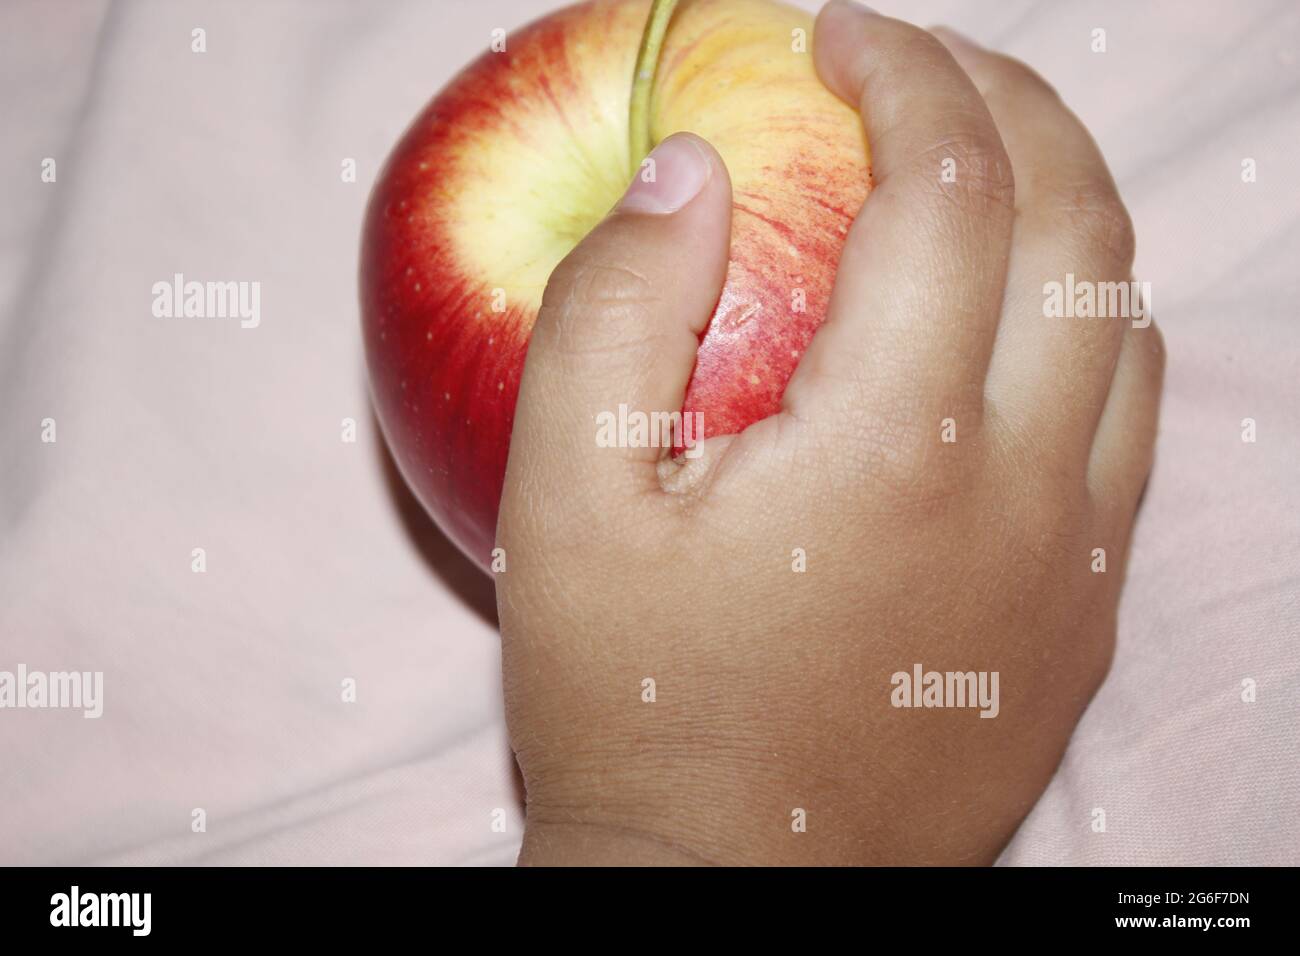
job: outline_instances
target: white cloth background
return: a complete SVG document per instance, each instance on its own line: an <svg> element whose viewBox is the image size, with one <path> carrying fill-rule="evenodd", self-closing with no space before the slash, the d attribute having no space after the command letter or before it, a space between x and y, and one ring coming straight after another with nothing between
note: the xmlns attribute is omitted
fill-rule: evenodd
<svg viewBox="0 0 1300 956"><path fill-rule="evenodd" d="M452 552L393 478L367 405L355 292L359 223L369 187L388 149L422 104L487 43L493 27L514 28L552 5L541 0L421 0L417 2L7 2L0 17L0 669L103 670L106 708L98 721L71 711L0 710L0 863L512 863L522 826L519 791L504 734L490 584ZM1137 532L1114 670L1079 727L1060 772L1002 858L1005 863L1300 863L1300 513L1300 278L1300 66L1300 7L1291 2L879 2L877 7L921 23L946 22L1041 69L1096 134L1139 227L1138 276L1149 281L1171 355L1158 463ZM153 319L151 285L176 273L262 282L262 325ZM207 54L189 52L193 27L207 29ZM360 423L357 444L339 440L343 417ZM342 158L357 159L358 183L340 181ZM57 159L57 183L40 182L42 158ZM189 570L194 547L207 550L207 574ZM57 443L40 442L42 419L56 419ZM1094 27L1107 30L1107 53L1090 52ZM340 683L355 678L358 702L341 703ZM207 811L207 833L190 832L193 809ZM1245 157L1257 160L1258 182L1240 181ZM1258 421L1258 442L1240 440L1245 417ZM1240 700L1244 678L1258 682L1256 703ZM1106 833L1092 831L1095 807L1106 810Z"/></svg>

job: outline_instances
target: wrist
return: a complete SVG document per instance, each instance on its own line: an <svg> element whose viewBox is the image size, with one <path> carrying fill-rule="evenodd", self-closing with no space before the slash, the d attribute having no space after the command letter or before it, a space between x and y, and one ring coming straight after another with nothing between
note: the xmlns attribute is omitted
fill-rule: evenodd
<svg viewBox="0 0 1300 956"><path fill-rule="evenodd" d="M738 772L720 777L709 763L735 767L716 755L710 760L681 760L652 774L632 776L625 765L576 774L548 775L544 783L529 779L527 820L519 865L674 866L822 865L862 861L851 850L865 841L865 834L850 837L849 830L861 830L864 817L836 812L843 794L809 793L806 786L778 785L761 774ZM809 804L817 805L823 833L809 833L804 824Z"/></svg>
<svg viewBox="0 0 1300 956"><path fill-rule="evenodd" d="M568 822L528 822L518 860L520 866L706 866L716 864L691 849L657 835L614 825Z"/></svg>

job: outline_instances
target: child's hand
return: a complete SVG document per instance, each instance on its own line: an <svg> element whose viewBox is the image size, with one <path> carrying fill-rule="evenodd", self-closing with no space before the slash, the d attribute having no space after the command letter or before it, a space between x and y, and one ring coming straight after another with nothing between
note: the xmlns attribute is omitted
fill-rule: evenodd
<svg viewBox="0 0 1300 956"><path fill-rule="evenodd" d="M701 331L726 273L731 195L727 171L709 146L683 134L659 147L657 197L638 196L614 212L555 272L531 341L498 531L509 569L497 578L509 728L528 792L523 862L789 862L990 863L1047 784L1078 718L1108 669L1128 538L1151 460L1163 361L1159 333L1124 319L1044 318L1044 282L1128 280L1134 242L1129 221L1093 139L1043 82L1021 64L843 4L831 4L816 25L816 66L832 90L864 110L877 185L847 240L830 314L786 392L783 411L737 436L707 439L703 458L678 468L655 449L596 448L595 415L624 405L646 411L679 409ZM922 671L998 673L997 696L980 707L894 707L904 689L891 676ZM941 182L941 162L956 159L957 182Z"/></svg>

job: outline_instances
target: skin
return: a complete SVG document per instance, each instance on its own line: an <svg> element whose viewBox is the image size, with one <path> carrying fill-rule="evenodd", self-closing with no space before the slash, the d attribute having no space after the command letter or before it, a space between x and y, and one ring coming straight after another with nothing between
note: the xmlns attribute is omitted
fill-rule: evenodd
<svg viewBox="0 0 1300 956"><path fill-rule="evenodd" d="M377 412L406 481L449 538L482 567L489 566L525 352L547 281L557 265L617 202L635 165L629 151L629 93L649 2L597 0L558 11L511 35L504 53L487 52L447 86L413 124L389 160L369 203L362 250L361 299L367 356ZM868 150L857 114L819 82L809 52L794 52L795 35L811 36L812 20L805 12L768 0L690 0L678 8L660 54L649 118L653 142L687 129L707 138L725 160L734 188L729 274L709 307L713 313L689 387L677 409L703 413L713 434L735 433L779 410L782 392L826 312L845 235L869 190Z"/></svg>
<svg viewBox="0 0 1300 956"><path fill-rule="evenodd" d="M1159 332L1120 320L1045 319L1042 285L1065 277L1126 281L1133 261L1133 231L1096 144L1050 88L1024 65L974 47L948 31L927 32L838 1L821 12L815 31L815 67L830 90L860 111L873 152L875 188L849 232L826 320L795 373L778 412L736 435L708 438L701 458L679 466L659 448L596 448L592 416L622 403L648 411L680 408L702 331L725 280L732 201L726 164L702 139L674 136L705 163L701 189L676 212L650 212L654 201L636 190L561 263L548 284L523 376L497 534L510 565L497 579L508 725L528 794L521 863L990 864L1047 785L1078 719L1109 667L1129 536L1152 456L1164 359ZM998 717L958 708L893 708L890 675L919 662L928 669L1000 672ZM940 181L941 161L955 158L957 182ZM807 552L807 571L791 570L794 548ZM1094 548L1106 549L1106 572L1093 572ZM642 701L643 678L655 679L656 701ZM940 441L946 418L956 421L956 442ZM688 165L670 163L678 186L690 179ZM796 809L806 811L806 833L791 828Z"/></svg>

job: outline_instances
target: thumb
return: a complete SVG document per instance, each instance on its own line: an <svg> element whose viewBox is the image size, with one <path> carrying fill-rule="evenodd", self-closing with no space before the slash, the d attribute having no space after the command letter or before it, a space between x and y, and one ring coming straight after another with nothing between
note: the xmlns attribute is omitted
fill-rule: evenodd
<svg viewBox="0 0 1300 956"><path fill-rule="evenodd" d="M731 185L723 160L706 141L684 132L668 138L655 149L616 208L558 266L549 281L531 337L515 414L507 478L507 494L520 483L554 501L569 501L590 509L657 486L656 462L671 449L671 438L650 432L641 447L610 446L608 425L620 417L620 407L647 415L680 411L700 339L720 296L729 256Z"/></svg>

